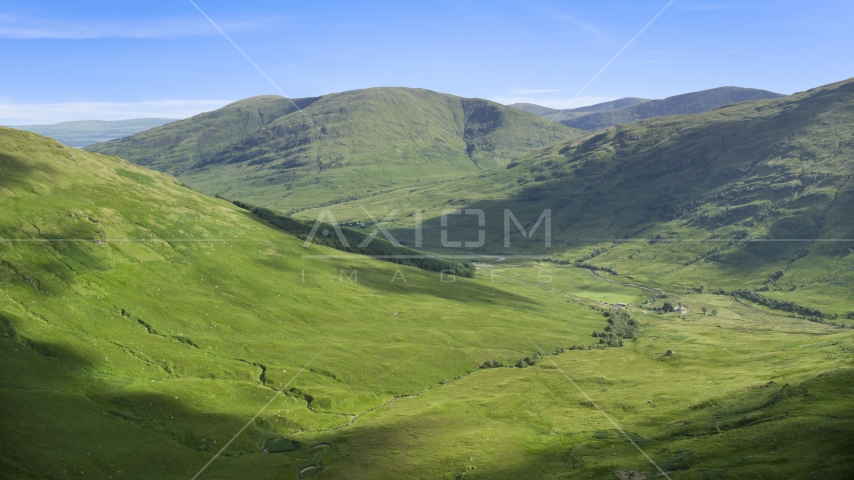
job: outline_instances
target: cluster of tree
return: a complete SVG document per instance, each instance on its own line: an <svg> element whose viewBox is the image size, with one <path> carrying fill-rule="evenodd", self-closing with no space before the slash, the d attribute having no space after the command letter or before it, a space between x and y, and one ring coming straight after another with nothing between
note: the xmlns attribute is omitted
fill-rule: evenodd
<svg viewBox="0 0 854 480"><path fill-rule="evenodd" d="M369 235L359 231L339 227L350 246L345 246L335 233L323 235L322 231L334 232L336 227L329 224L322 223L311 240L313 243L349 252L376 257L398 264L413 266L426 270L440 272L452 272L456 275L464 277L473 278L476 270L472 263L427 256L420 251L405 247L399 247L384 239L374 238L366 247L358 247ZM304 240L308 238L315 224L296 219L262 207L255 207L239 201L232 202L239 207L246 209L280 229L297 237Z"/></svg>
<svg viewBox="0 0 854 480"><path fill-rule="evenodd" d="M568 265L573 264L573 261L569 259L558 259L550 258L546 261L556 264L561 265Z"/></svg>
<svg viewBox="0 0 854 480"><path fill-rule="evenodd" d="M479 368L483 369L494 368L500 368L505 366L504 362L494 359L493 360L487 361L482 364Z"/></svg>
<svg viewBox="0 0 854 480"><path fill-rule="evenodd" d="M674 305L666 300L661 307L652 307L651 309L660 313L664 314L674 312L676 311L678 307L681 307L681 304Z"/></svg>
<svg viewBox="0 0 854 480"><path fill-rule="evenodd" d="M730 292L733 297L745 299L772 309L777 310L785 311L800 315L807 317L817 317L822 318L827 317L818 309L799 305L792 302L768 298L752 290L742 289L738 289Z"/></svg>
<svg viewBox="0 0 854 480"><path fill-rule="evenodd" d="M583 268L587 269L607 272L613 275L618 275L617 271L610 267L604 266L598 266L586 263L576 262L575 266L579 268Z"/></svg>
<svg viewBox="0 0 854 480"><path fill-rule="evenodd" d="M517 362L516 367L519 368L525 368L536 365L541 362L545 354L541 353L542 352L537 352L532 356L527 357Z"/></svg>
<svg viewBox="0 0 854 480"><path fill-rule="evenodd" d="M771 285L776 284L776 281L783 277L785 275L785 271L781 270L778 270L768 278L768 282L766 283L773 284Z"/></svg>
<svg viewBox="0 0 854 480"><path fill-rule="evenodd" d="M849 328L854 329L854 324L850 325L847 325L841 322L830 321L820 317L807 317L808 321L816 323L820 323L834 326L838 328ZM830 318L838 318L837 314Z"/></svg>
<svg viewBox="0 0 854 480"><path fill-rule="evenodd" d="M622 347L624 339L636 339L639 334L640 327L640 323L632 317L627 311L620 309L616 309L603 313L608 319L608 325L603 332L593 331L592 337L599 337L599 343L610 347Z"/></svg>
<svg viewBox="0 0 854 480"><path fill-rule="evenodd" d="M314 205L309 207L297 208L292 209L288 211L288 215L293 215L307 209L312 208L320 208L339 204L357 200L363 198L359 196L347 196L349 197L338 198L318 205Z"/></svg>
<svg viewBox="0 0 854 480"><path fill-rule="evenodd" d="M583 263L596 257L607 252L611 247L601 247L596 249L592 252L576 260L577 263Z"/></svg>

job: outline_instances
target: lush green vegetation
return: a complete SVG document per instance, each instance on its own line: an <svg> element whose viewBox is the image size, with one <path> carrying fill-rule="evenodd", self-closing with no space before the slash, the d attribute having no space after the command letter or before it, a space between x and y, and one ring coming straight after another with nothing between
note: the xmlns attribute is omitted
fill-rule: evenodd
<svg viewBox="0 0 854 480"><path fill-rule="evenodd" d="M214 111L205 113L117 140L91 146L86 149L108 155L119 155L131 162L174 175L179 176L199 163L208 161L219 151L237 142L284 115L296 112L294 104L303 109L315 101L317 97L294 99L293 104L284 98L276 96L258 96L236 102Z"/></svg>
<svg viewBox="0 0 854 480"><path fill-rule="evenodd" d="M92 146L91 151L112 155L173 175L199 191L287 212L292 210L361 198L395 187L426 185L479 173L484 168L501 165L530 150L579 136L582 132L521 111L484 100L462 98L421 89L397 88L375 88L294 100L304 111L299 113L282 97L255 97L223 108L120 140Z"/></svg>
<svg viewBox="0 0 854 480"><path fill-rule="evenodd" d="M234 204L249 211L280 229L300 239L339 250L373 257L399 264L415 266L426 270L473 278L476 270L470 262L447 260L435 255L428 255L413 249L393 244L388 240L380 238L369 238L369 234L324 222L309 222L292 218L269 209L251 206L239 201L233 201ZM336 235L336 228L340 229L343 240ZM361 246L367 241L366 247ZM342 243L346 240L347 244Z"/></svg>
<svg viewBox="0 0 854 480"><path fill-rule="evenodd" d="M630 123L639 120L679 114L693 114L707 112L722 107L740 102L781 97L781 95L768 91L734 87L723 87L673 96L663 99L631 104L617 108L598 110L571 118L556 120L563 124L572 127L590 131L596 131L613 126Z"/></svg>
<svg viewBox="0 0 854 480"><path fill-rule="evenodd" d="M854 81L845 81L788 97L737 104L703 114L658 118L615 127L587 137L547 147L509 165L462 180L420 189L401 189L364 200L330 207L339 220L364 219L364 209L380 214L396 208L401 212L392 223L394 236L411 243L414 221L406 213L418 209L424 211L424 245L437 251L447 251L440 242L440 213L449 208L483 209L487 226L479 227L471 218L452 218L454 239L476 240L478 228L485 230L486 245L473 251L488 254L542 255L622 276L621 283L636 283L675 292L757 290L765 297L842 317L854 309L849 297L854 278L854 228L850 213L854 207L854 147L850 127L854 122ZM551 248L544 248L544 224L528 239L510 222L510 247L504 247L504 209L509 209L528 232L546 209L551 210ZM317 215L316 209L300 213L307 219ZM772 279L779 270L786 275Z"/></svg>
<svg viewBox="0 0 854 480"><path fill-rule="evenodd" d="M674 479L759 478L846 478L854 464L854 329L840 327L853 311L854 253L851 242L801 242L802 238L851 239L854 82L844 82L785 98L737 105L699 115L648 120L545 148L505 166L439 185L394 190L361 201L377 218L397 207L395 237L410 241L414 219L405 210L424 209L424 243L441 252L439 215L444 208L482 208L488 221L474 279L342 252L333 234L305 247L301 237L320 212L301 212L303 222L262 207L251 211L189 189L173 178L118 159L68 148L32 133L0 129L0 478L192 478L269 400L273 401L199 478L293 478L308 466L304 478L393 479L652 478L660 472L627 440L627 436ZM552 248L543 248L543 226L528 239L512 230L510 248L503 245L504 207L528 230L545 208L552 209ZM454 239L475 240L477 227L460 214L448 226ZM338 221L366 220L359 204L331 205ZM776 307L788 305L820 310L824 324ZM543 255L543 259L515 258L501 252ZM684 313L665 311L664 304L683 306Z"/></svg>

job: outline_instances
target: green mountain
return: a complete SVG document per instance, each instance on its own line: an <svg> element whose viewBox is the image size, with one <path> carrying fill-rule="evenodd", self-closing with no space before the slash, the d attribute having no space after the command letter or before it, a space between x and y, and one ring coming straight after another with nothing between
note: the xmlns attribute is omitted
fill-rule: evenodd
<svg viewBox="0 0 854 480"><path fill-rule="evenodd" d="M597 131L611 126L629 123L643 119L647 119L670 115L702 113L739 102L780 97L780 94L762 90L733 87L722 87L713 89L673 96L660 100L654 100L607 110L597 111L565 120L558 120L564 125L589 131Z"/></svg>
<svg viewBox="0 0 854 480"><path fill-rule="evenodd" d="M559 122L593 112L608 111L638 104L649 101L649 99L630 97L615 100L573 109L556 109L529 103L516 103L507 106L532 113L546 118L552 121Z"/></svg>
<svg viewBox="0 0 854 480"><path fill-rule="evenodd" d="M187 479L224 478L559 478L571 473L590 478L651 478L664 470L675 478L844 478L854 465L852 409L854 330L782 315L731 296L669 291L666 301L689 307L684 315L654 312L644 289L615 283L620 278L562 264L519 260L481 265L482 273L471 279L390 263L304 242L236 205L185 188L173 178L115 158L73 149L32 133L0 128L0 425L0 478ZM753 114L742 106L714 114L736 119L764 114L794 141L823 142L827 135L841 135L828 151L808 150L817 156L847 152L851 129L838 121L850 112L850 84L808 94L799 102L754 104ZM500 173L556 173L567 158L619 163L600 147L606 138L590 139L542 152ZM815 182L835 182L814 160L802 159ZM845 266L836 264L834 282L848 282ZM603 309L603 302L631 304L627 310ZM659 138L661 124L646 124L651 139ZM790 135L814 120L810 136ZM605 176L592 179L594 191L609 185ZM546 187L549 181L532 179L529 186ZM665 266L665 261L644 257L643 262ZM805 202L826 194L810 190ZM653 177L677 173L652 169ZM786 107L801 123L779 112ZM805 152L787 146L786 155ZM525 192L518 183L508 194Z"/></svg>
<svg viewBox="0 0 854 480"><path fill-rule="evenodd" d="M89 147L90 151L117 156L173 175L200 191L282 210L338 202L405 185L428 184L474 174L488 167L505 165L518 156L533 149L578 136L580 131L551 123L537 116L484 100L462 98L420 89L396 88L375 88L294 100L303 109L300 113L285 99L278 97L258 97L235 103L224 108L126 138Z"/></svg>
<svg viewBox="0 0 854 480"><path fill-rule="evenodd" d="M51 125L31 125L11 126L11 128L33 132L53 138L66 145L77 148L82 148L97 143L104 142L128 136L175 121L177 119L151 118L134 119L113 121L92 120L63 122Z"/></svg>
<svg viewBox="0 0 854 480"><path fill-rule="evenodd" d="M398 237L413 242L414 210L423 211L423 246L442 251L440 214L449 208L484 210L486 227L479 227L473 217L458 214L449 220L457 238L477 244L478 230L485 230L484 246L466 250L493 255L520 254L544 255L607 268L664 288L682 290L706 287L714 291L767 287L767 295L843 316L854 310L850 295L841 303L838 296L854 283L854 229L851 214L854 208L854 82L850 80L782 98L739 103L702 114L663 117L610 128L597 134L543 148L512 164L458 181L420 189L403 189L364 200L359 207L346 203L332 208L338 220L363 220L365 208L379 216L392 209L400 209L394 223ZM524 238L513 223L504 220L507 208L530 230L545 209L551 210L551 247L545 248L544 223L531 240ZM505 246L505 227L512 233L509 247ZM316 210L301 212L306 219L318 215ZM786 275L772 279L779 270Z"/></svg>

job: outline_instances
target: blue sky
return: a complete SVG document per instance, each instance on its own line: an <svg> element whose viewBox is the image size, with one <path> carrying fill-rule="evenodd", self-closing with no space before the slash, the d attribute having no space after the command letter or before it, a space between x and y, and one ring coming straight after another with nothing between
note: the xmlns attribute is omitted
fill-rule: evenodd
<svg viewBox="0 0 854 480"><path fill-rule="evenodd" d="M488 98L504 103L526 101L556 107L578 106L626 96L657 98L726 85L761 88L788 94L854 76L854 1L776 1L676 0L571 106L568 101L669 1L443 1L431 2L239 1L195 0L198 5L290 96L300 97L375 86L421 87L462 96ZM153 116L173 118L186 117L249 96L278 92L187 0L105 1L0 1L0 124L50 123L79 119L114 119Z"/></svg>

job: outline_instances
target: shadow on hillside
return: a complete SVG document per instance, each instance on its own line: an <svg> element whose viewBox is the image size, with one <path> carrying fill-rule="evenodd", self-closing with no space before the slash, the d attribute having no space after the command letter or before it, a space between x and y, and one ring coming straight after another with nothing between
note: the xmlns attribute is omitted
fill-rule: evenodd
<svg viewBox="0 0 854 480"><path fill-rule="evenodd" d="M428 294L442 299L467 303L476 302L487 304L495 304L497 299L504 301L508 300L526 304L538 304L527 297L487 286L463 277L456 277L454 281L450 281L451 276L410 266L400 265L377 258L380 268L374 269L368 268L357 274L356 279L367 280L358 282L378 291L391 294ZM330 258L325 260L343 281L351 281L352 271L361 269L346 258ZM291 236L250 212L240 211L245 217L274 230L280 231L284 235ZM362 259L366 257L329 248L330 255L351 255L356 259ZM266 267L276 268L277 267L258 259Z"/></svg>
<svg viewBox="0 0 854 480"><path fill-rule="evenodd" d="M795 165L763 160L778 157L780 148L793 149L789 139L792 129L807 128L824 100L814 99L792 111L757 119L743 118L730 113L709 123L704 116L649 120L604 131L553 157L511 164L507 174L498 172L487 178L498 183L515 180L504 199L478 201L466 204L449 198L447 208L478 210L485 212L485 226L479 227L476 215L449 215L447 228L442 226L440 216L425 219L422 227L425 249L460 252L443 246L441 240L443 229L450 240L475 242L481 229L485 232L485 246L461 248L472 253L495 255L553 255L571 248L603 243L637 240L638 249L649 249L648 238L667 245L669 239L682 255L696 255L696 261L716 261L728 268L727 257L709 258L705 255L723 243L678 243L679 239L735 239L749 236L762 239L786 239L821 238L830 206L822 195L802 196L795 202L792 195L813 188L838 188L845 182L846 168L835 168L831 160L810 167L832 169L837 177L807 174ZM769 266L793 261L809 252L809 241L739 243L734 246L733 269L746 257ZM505 219L508 209L528 233L546 209L551 211L552 237L551 248L545 246L545 225L541 224L531 239L521 233L515 222ZM405 228L391 231L408 245L414 243L414 232ZM753 111L749 104L726 108ZM509 248L503 238L509 230ZM806 146L803 155L812 155ZM668 141L656 143L659 137Z"/></svg>
<svg viewBox="0 0 854 480"><path fill-rule="evenodd" d="M4 153L0 153L0 171L5 179L20 181L26 180L32 174L36 172L41 171L47 174L52 175L58 174L56 170L51 166L43 162L37 166L21 157Z"/></svg>
<svg viewBox="0 0 854 480"><path fill-rule="evenodd" d="M325 463L324 478L434 478L461 479L470 476L480 478L584 478L589 475L608 479L617 470L637 470L654 474L655 468L593 409L580 406L573 417L589 417L591 423L580 432L561 434L561 427L537 428L539 439L533 441L529 435L535 424L526 423L527 419L539 417L523 411L515 421L521 435L505 434L505 420L500 426L484 424L470 418L469 410L478 409L479 398L448 402L459 408L467 408L454 416L449 408L432 408L425 412L423 401L400 399L423 404L407 416L398 402L389 407L394 413L380 411L360 419L353 426L316 437L332 444L333 449ZM634 426L646 423L643 416L631 416L621 421L629 436L665 470L671 472L689 470L704 478L719 478L728 471L735 476L797 476L819 471L830 474L826 478L842 478L854 463L850 450L854 419L843 398L833 398L833 392L854 387L854 369L840 369L820 374L802 383L793 385L771 382L688 406L669 417L677 420L663 423L656 438L642 438L632 431ZM574 392L560 403L584 405L581 396ZM481 452L497 451L518 453L487 457ZM770 457L779 470L767 470ZM491 465L487 459L503 463Z"/></svg>

